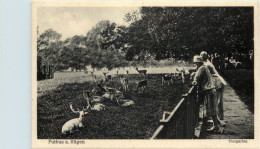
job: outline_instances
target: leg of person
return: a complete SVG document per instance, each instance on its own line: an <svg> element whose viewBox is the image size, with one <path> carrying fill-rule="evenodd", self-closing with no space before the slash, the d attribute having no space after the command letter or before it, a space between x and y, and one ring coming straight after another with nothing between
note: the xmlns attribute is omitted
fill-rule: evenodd
<svg viewBox="0 0 260 149"><path fill-rule="evenodd" d="M207 106L208 114L210 114L212 118L213 122L213 126L210 128L206 130L208 131L218 131L220 130L222 134L224 132L224 128L223 130L221 126L220 128L220 124L217 117L217 103L216 94L213 90L209 92L208 95L208 102ZM221 131L220 129L221 127Z"/></svg>
<svg viewBox="0 0 260 149"><path fill-rule="evenodd" d="M219 89L218 93L219 91L218 95L219 93L218 98L218 115L220 119L220 120L224 120L224 116L223 103L223 99L224 87L221 87L223 88Z"/></svg>

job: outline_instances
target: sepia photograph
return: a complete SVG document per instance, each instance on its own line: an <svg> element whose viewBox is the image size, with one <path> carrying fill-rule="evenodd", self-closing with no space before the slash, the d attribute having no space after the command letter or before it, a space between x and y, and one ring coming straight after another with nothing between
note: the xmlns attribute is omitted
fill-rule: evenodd
<svg viewBox="0 0 260 149"><path fill-rule="evenodd" d="M44 143L49 145L56 144L73 144L88 144L82 140L102 140L106 139L133 140L193 140L197 141L218 140L230 140L225 143L247 143L258 138L256 122L258 118L258 102L255 102L255 58L258 29L255 25L258 14L258 3L237 5L204 5L176 5L169 3L165 5L140 3L123 3L119 5L103 5L99 2L96 6L89 2L82 6L81 3L63 4L55 5L50 2L34 2L32 16L33 88L33 114L33 140L48 140Z"/></svg>

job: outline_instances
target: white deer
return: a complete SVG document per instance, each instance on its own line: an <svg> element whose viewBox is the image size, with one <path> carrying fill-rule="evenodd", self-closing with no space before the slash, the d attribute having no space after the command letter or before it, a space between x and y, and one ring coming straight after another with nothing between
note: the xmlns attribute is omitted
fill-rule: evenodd
<svg viewBox="0 0 260 149"><path fill-rule="evenodd" d="M76 111L73 109L72 104L73 103L68 104L70 105L70 109L71 109L73 113L78 114L79 114L79 118L75 118L68 121L63 125L62 129L62 133L65 134L73 133L73 129L74 130L85 126L82 124L82 120L84 116L85 115L89 112L86 112L89 107L85 108L83 108L80 112L79 109Z"/></svg>

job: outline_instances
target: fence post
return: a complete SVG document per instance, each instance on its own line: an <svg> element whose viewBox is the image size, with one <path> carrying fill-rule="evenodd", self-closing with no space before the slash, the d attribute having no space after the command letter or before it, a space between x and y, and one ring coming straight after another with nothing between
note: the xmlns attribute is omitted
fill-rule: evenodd
<svg viewBox="0 0 260 149"><path fill-rule="evenodd" d="M183 94L181 100L176 106L173 110L168 118L160 121L160 126L155 133L154 132L153 138L168 139L189 139L193 138L195 132L195 128L198 121L199 111L199 99L203 96L200 94L200 90L197 86L193 86L189 91L187 94Z"/></svg>
<svg viewBox="0 0 260 149"><path fill-rule="evenodd" d="M184 133L185 138L189 138L189 107L188 109L189 105L189 101L187 99L188 94L184 94L183 93L182 98L186 99L184 101L184 106L185 104L184 109L185 107L184 111L183 109L185 118L184 124L185 128L184 126L185 130L184 128L185 135Z"/></svg>

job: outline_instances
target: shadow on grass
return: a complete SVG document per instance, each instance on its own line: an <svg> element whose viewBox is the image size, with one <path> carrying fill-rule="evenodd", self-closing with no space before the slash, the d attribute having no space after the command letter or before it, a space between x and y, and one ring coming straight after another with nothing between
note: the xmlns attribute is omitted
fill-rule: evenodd
<svg viewBox="0 0 260 149"><path fill-rule="evenodd" d="M83 120L84 127L79 131L72 134L69 138L78 139L149 139L159 125L158 123L161 118L163 111L171 111L179 101L182 94L186 93L189 87L187 85L183 85L179 80L175 80L173 84L163 86L161 83L162 74L155 75L147 75L148 85L147 89L144 93L138 94L135 93L136 86L136 82L142 80L144 76L138 75L128 75L130 91L124 92L124 96L135 102L135 105L131 107L119 107L116 103L110 102L103 103L106 105L106 110L98 112L91 111ZM85 82L81 83L66 83L57 87L54 90L48 91L37 98L37 121L38 139L57 139L61 138L61 129L64 123L69 120L78 117L78 115L72 113L69 107L69 102L73 102L73 107L76 108L82 109L86 104L82 94L83 90L91 90L94 86L93 82ZM119 76L113 78L113 85L120 89Z"/></svg>

